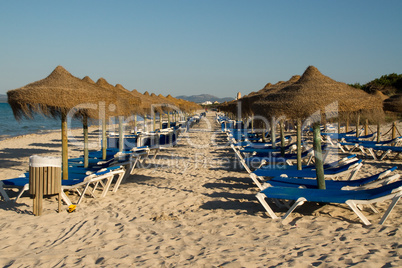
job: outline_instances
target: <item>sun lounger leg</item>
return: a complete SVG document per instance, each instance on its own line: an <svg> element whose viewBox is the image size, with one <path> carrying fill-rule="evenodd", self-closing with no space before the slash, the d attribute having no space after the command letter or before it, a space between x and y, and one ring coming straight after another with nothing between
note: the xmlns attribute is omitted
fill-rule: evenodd
<svg viewBox="0 0 402 268"><path fill-rule="evenodd" d="M121 173L117 175L119 176L113 188L113 192L117 192L118 189L120 185L123 180L123 178L125 178L126 173Z"/></svg>
<svg viewBox="0 0 402 268"><path fill-rule="evenodd" d="M29 184L25 184L27 185L24 185L22 189L20 191L18 195L15 199L14 202L17 202L18 200L22 195L25 191L29 190Z"/></svg>
<svg viewBox="0 0 402 268"><path fill-rule="evenodd" d="M368 220L362 213L358 208L356 205L356 203L352 200L347 200L346 203L355 213L363 222L366 225L368 225L372 224Z"/></svg>
<svg viewBox="0 0 402 268"><path fill-rule="evenodd" d="M10 201L10 199L6 192L5 191L3 187L4 183L0 181L0 193L3 197L3 198L6 202Z"/></svg>
<svg viewBox="0 0 402 268"><path fill-rule="evenodd" d="M139 157L135 158L133 165L131 166L130 173L128 174L133 175L134 173L134 171L136 167L138 162L142 159L141 158L139 155Z"/></svg>
<svg viewBox="0 0 402 268"><path fill-rule="evenodd" d="M68 206L72 205L72 202L71 201L65 193L63 189L62 188L61 195L61 196L63 200L67 205Z"/></svg>
<svg viewBox="0 0 402 268"><path fill-rule="evenodd" d="M401 197L402 194L400 193L397 194L397 195L392 198L392 201L387 210L384 214L382 218L379 223L380 224L382 225L386 220L393 209Z"/></svg>
<svg viewBox="0 0 402 268"><path fill-rule="evenodd" d="M381 155L380 160L383 160L388 154L392 152L392 150L388 149L390 150L388 150Z"/></svg>
<svg viewBox="0 0 402 268"><path fill-rule="evenodd" d="M267 197L264 194L260 193L259 192L256 196L259 201L265 209L269 215L272 219L279 219L275 214L268 204L265 200L264 198Z"/></svg>
<svg viewBox="0 0 402 268"><path fill-rule="evenodd" d="M77 202L77 204L81 204L80 203L84 197L86 192L89 187L89 183L88 182L85 186L84 191L83 189L82 193L79 198Z"/></svg>
<svg viewBox="0 0 402 268"><path fill-rule="evenodd" d="M310 155L310 156L307 162L307 165L311 165L309 164L311 163L313 159L313 155Z"/></svg>
<svg viewBox="0 0 402 268"><path fill-rule="evenodd" d="M263 190L264 189L258 179L256 175L252 173L249 174L254 183L255 183L260 190Z"/></svg>
<svg viewBox="0 0 402 268"><path fill-rule="evenodd" d="M378 159L375 153L372 148L368 148L368 150L370 154L373 158L374 160L378 160Z"/></svg>
<svg viewBox="0 0 402 268"><path fill-rule="evenodd" d="M107 180L103 190L102 193L101 197L105 197L109 189L111 184L114 177L114 175L112 175L106 178L106 180Z"/></svg>
<svg viewBox="0 0 402 268"><path fill-rule="evenodd" d="M282 218L284 220L299 206L303 204L304 204L305 201L308 201L303 197L299 197L301 198L298 198L292 206Z"/></svg>
<svg viewBox="0 0 402 268"><path fill-rule="evenodd" d="M361 163L356 167L357 168L353 170L350 175L348 179L346 180L353 180L359 171L363 164Z"/></svg>
<svg viewBox="0 0 402 268"><path fill-rule="evenodd" d="M344 153L347 152L343 149L343 145L342 147L339 143L337 144L339 149Z"/></svg>

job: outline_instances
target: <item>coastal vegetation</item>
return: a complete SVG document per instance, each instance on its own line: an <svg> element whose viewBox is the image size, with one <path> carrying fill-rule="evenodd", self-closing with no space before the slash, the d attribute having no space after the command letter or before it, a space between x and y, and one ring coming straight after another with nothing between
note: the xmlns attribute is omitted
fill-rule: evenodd
<svg viewBox="0 0 402 268"><path fill-rule="evenodd" d="M359 83L351 84L350 85L350 86L361 89L371 94L375 93L377 90L388 96L391 96L400 93L402 93L402 74L399 74L393 73L391 74L383 75L379 78L377 78L363 85Z"/></svg>

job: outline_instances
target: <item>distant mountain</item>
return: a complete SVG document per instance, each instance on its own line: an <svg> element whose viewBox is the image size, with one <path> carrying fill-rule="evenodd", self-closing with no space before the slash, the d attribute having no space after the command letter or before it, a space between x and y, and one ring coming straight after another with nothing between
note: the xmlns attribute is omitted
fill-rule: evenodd
<svg viewBox="0 0 402 268"><path fill-rule="evenodd" d="M213 102L217 101L220 103L227 101L230 101L235 99L233 98L227 97L223 98L219 98L215 96L208 94L200 94L202 95L198 95L186 96L187 95L176 96L176 98L182 99L193 102L198 103L202 103L206 101L210 101Z"/></svg>
<svg viewBox="0 0 402 268"><path fill-rule="evenodd" d="M3 94L0 94L0 103L7 103L7 95Z"/></svg>

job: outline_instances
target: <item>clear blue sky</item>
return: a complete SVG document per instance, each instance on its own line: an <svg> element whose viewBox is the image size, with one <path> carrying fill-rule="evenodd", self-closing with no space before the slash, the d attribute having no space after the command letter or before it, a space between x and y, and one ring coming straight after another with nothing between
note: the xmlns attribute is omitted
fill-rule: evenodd
<svg viewBox="0 0 402 268"><path fill-rule="evenodd" d="M244 94L261 89L266 83L289 79L292 75L302 74L309 65L314 65L324 74L338 81L349 83L365 83L384 74L402 73L402 1L301 0L297 1L239 0L202 0L84 1L0 1L0 94L46 77L57 65L61 65L74 75L81 78L88 74L93 80L103 77L112 84L121 83L126 89L176 95L212 94L221 97L235 97L238 90Z"/></svg>

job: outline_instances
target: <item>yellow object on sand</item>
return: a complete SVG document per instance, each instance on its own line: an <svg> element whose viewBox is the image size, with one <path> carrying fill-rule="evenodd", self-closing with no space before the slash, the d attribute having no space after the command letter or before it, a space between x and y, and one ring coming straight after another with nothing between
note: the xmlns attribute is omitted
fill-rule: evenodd
<svg viewBox="0 0 402 268"><path fill-rule="evenodd" d="M69 206L67 211L70 213L74 212L77 206L72 204L72 205Z"/></svg>

